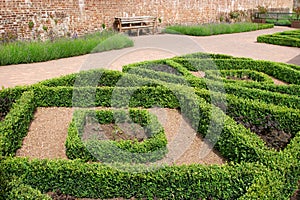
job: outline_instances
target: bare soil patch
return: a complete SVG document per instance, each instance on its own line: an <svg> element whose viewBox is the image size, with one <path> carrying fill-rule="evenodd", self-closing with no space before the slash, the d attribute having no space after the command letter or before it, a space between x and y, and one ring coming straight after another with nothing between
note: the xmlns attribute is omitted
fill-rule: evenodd
<svg viewBox="0 0 300 200"><path fill-rule="evenodd" d="M275 85L287 85L289 84L285 82L280 80L273 77L271 77Z"/></svg>
<svg viewBox="0 0 300 200"><path fill-rule="evenodd" d="M0 97L0 121L4 120L5 117L8 113L9 112L12 105L15 101L16 100L13 100L7 97Z"/></svg>
<svg viewBox="0 0 300 200"><path fill-rule="evenodd" d="M247 76L244 76L240 78L239 77L231 76L227 76L226 79L235 80L250 81L254 81L252 79Z"/></svg>
<svg viewBox="0 0 300 200"><path fill-rule="evenodd" d="M267 116L263 119L258 119L260 122L260 124L256 124L249 122L247 122L246 117L240 116L241 117L236 117L234 118L238 123L243 125L250 130L258 135L261 139L265 141L266 145L267 146L276 150L281 150L285 148L289 143L292 138L291 134L279 129L277 123L271 120L271 116Z"/></svg>
<svg viewBox="0 0 300 200"><path fill-rule="evenodd" d="M143 128L137 124L132 123L112 124L114 123L106 124L100 124L96 122L90 122L85 125L83 135L81 139L84 141L91 139L104 140L111 140L115 141L126 140L138 140L138 142L142 142L143 140L147 138L147 136Z"/></svg>
<svg viewBox="0 0 300 200"><path fill-rule="evenodd" d="M169 66L170 65L162 64L158 64L154 65L151 69L157 71L168 73L176 75L181 75L181 73L179 73L177 69L174 68Z"/></svg>

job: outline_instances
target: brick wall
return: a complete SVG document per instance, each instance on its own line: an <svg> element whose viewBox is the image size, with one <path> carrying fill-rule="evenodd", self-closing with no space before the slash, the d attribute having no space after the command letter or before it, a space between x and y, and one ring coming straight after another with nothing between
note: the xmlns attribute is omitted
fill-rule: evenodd
<svg viewBox="0 0 300 200"><path fill-rule="evenodd" d="M165 25L178 23L183 24L187 24L206 23L218 21L222 14L235 10L254 10L259 4L271 8L278 8L291 10L293 6L293 0L0 0L0 34L17 34L19 38L44 38L46 37L71 35L75 29L79 34L98 31L104 23L107 27L112 27L115 16L128 16L151 15L162 19L162 24Z"/></svg>

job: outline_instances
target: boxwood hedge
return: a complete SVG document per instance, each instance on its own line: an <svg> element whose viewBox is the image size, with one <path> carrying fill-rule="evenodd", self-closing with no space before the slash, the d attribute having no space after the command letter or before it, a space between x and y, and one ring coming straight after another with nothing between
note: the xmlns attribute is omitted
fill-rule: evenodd
<svg viewBox="0 0 300 200"><path fill-rule="evenodd" d="M266 35L261 35L257 37L257 42L263 43L267 43L272 44L285 46L300 47L300 31L298 30L294 30L292 31L288 31L282 32Z"/></svg>
<svg viewBox="0 0 300 200"><path fill-rule="evenodd" d="M154 161L163 158L167 150L166 148L167 140L163 129L156 116L151 114L145 110L130 109L128 114L123 110L104 110L98 111L76 110L69 128L66 143L66 151L68 158L73 159L79 158L88 161L95 161L99 160L102 162L116 162L120 161L127 162L138 162L136 163ZM143 129L148 138L141 142L129 140L113 141L108 140L88 139L88 141L81 141L84 133L84 127L87 123L87 119L90 121L94 121L98 124L123 123L130 123L128 124L136 123L140 125ZM130 134L129 132L124 134Z"/></svg>
<svg viewBox="0 0 300 200"><path fill-rule="evenodd" d="M295 192L300 175L300 142L299 81L299 69L286 64L239 58L223 55L197 53L171 59L133 64L124 67L124 72L97 70L82 72L46 81L27 87L0 90L0 96L8 96L15 100L5 118L0 124L0 174L1 199L49 199L44 193L58 189L64 193L83 198L121 198L174 199L287 199ZM149 167L149 163L134 165L116 162L109 166L101 163L85 162L90 159L61 160L43 160L14 157L17 149L21 146L22 140L26 134L36 108L49 106L66 107L93 107L97 106L114 107L113 97L117 99L118 107L139 107L148 108L158 105L162 107L179 109L195 130L209 142L216 143L215 147L228 162L223 165L202 166L198 164L186 166L155 166ZM267 115L280 124L280 128L290 133L293 137L285 149L278 151L269 148L257 135L232 119L237 116L247 116L247 120L252 123ZM292 85L279 86L266 82L245 83L241 81L232 82L221 79L196 78L188 70L210 70L211 63L220 70L251 70L266 74L287 82ZM69 129L69 136L66 144L68 151L82 158L87 158L87 152L70 146L75 140L70 140L71 132L78 136L78 128L74 122L78 120L84 121L84 116L89 113L95 114L97 120L104 123L112 121L112 112L86 111L82 108L74 117ZM149 116L143 111L133 110L133 119L142 119L136 116ZM124 147L135 151L135 143ZM156 145L152 144L142 149L147 151ZM159 136L163 131L154 124ZM220 130L219 137L209 137ZM162 135L162 141L159 145L165 146L165 139ZM138 122L147 124L149 118ZM161 70L167 65L167 70Z"/></svg>

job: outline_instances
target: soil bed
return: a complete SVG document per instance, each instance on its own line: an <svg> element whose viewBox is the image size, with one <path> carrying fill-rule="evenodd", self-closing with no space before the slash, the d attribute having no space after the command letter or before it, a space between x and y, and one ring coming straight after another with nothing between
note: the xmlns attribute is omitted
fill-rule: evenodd
<svg viewBox="0 0 300 200"><path fill-rule="evenodd" d="M0 106L1 104L0 111L0 121L4 120L5 117L9 112L12 105L15 101L16 100L13 100L7 97L3 97L1 98L0 96Z"/></svg>
<svg viewBox="0 0 300 200"><path fill-rule="evenodd" d="M241 124L255 133L264 141L265 141L266 145L267 146L276 150L283 150L289 143L293 136L289 133L284 132L284 131L279 129L277 123L271 120L271 116L267 116L263 119L260 119L261 123L262 124L254 124L250 122L247 122L246 118L242 116L238 117L233 118L240 124Z"/></svg>
<svg viewBox="0 0 300 200"><path fill-rule="evenodd" d="M137 124L131 123L124 123L116 125L117 124L100 124L96 122L90 122L85 125L83 135L81 139L84 141L91 139L104 140L112 140L116 141L125 140L138 140L138 142L140 142L147 138L144 129Z"/></svg>
<svg viewBox="0 0 300 200"><path fill-rule="evenodd" d="M225 78L231 80L235 80L250 81L254 81L252 79L247 76L241 77L241 78L233 76L228 76Z"/></svg>

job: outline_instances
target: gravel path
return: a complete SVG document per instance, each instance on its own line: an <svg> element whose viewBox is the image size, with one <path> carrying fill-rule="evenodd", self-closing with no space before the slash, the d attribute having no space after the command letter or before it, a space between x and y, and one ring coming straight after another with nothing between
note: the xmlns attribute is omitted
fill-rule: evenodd
<svg viewBox="0 0 300 200"><path fill-rule="evenodd" d="M38 108L35 113L34 118L30 126L27 136L24 138L22 147L18 150L16 156L21 157L38 158L43 159L47 158L51 159L58 158L67 159L65 152L65 143L69 124L72 118L72 114L73 112L71 108L65 108L61 107L59 108L53 107L48 108Z"/></svg>
<svg viewBox="0 0 300 200"><path fill-rule="evenodd" d="M69 124L72 118L73 109L60 107L52 107L48 108L38 108L34 116L34 119L31 124L27 135L23 141L23 145L17 152L18 157L40 158L41 159L47 158L51 159L60 158L67 159L65 152L65 143ZM166 156L160 163L177 164L190 164L197 163L210 165L211 164L224 164L225 160L214 151L210 152L210 154L204 158L200 158L199 156L202 146L203 141L183 118L177 110L171 109L153 109L149 111L157 115L160 122L163 125L168 142L168 146L169 152Z"/></svg>

